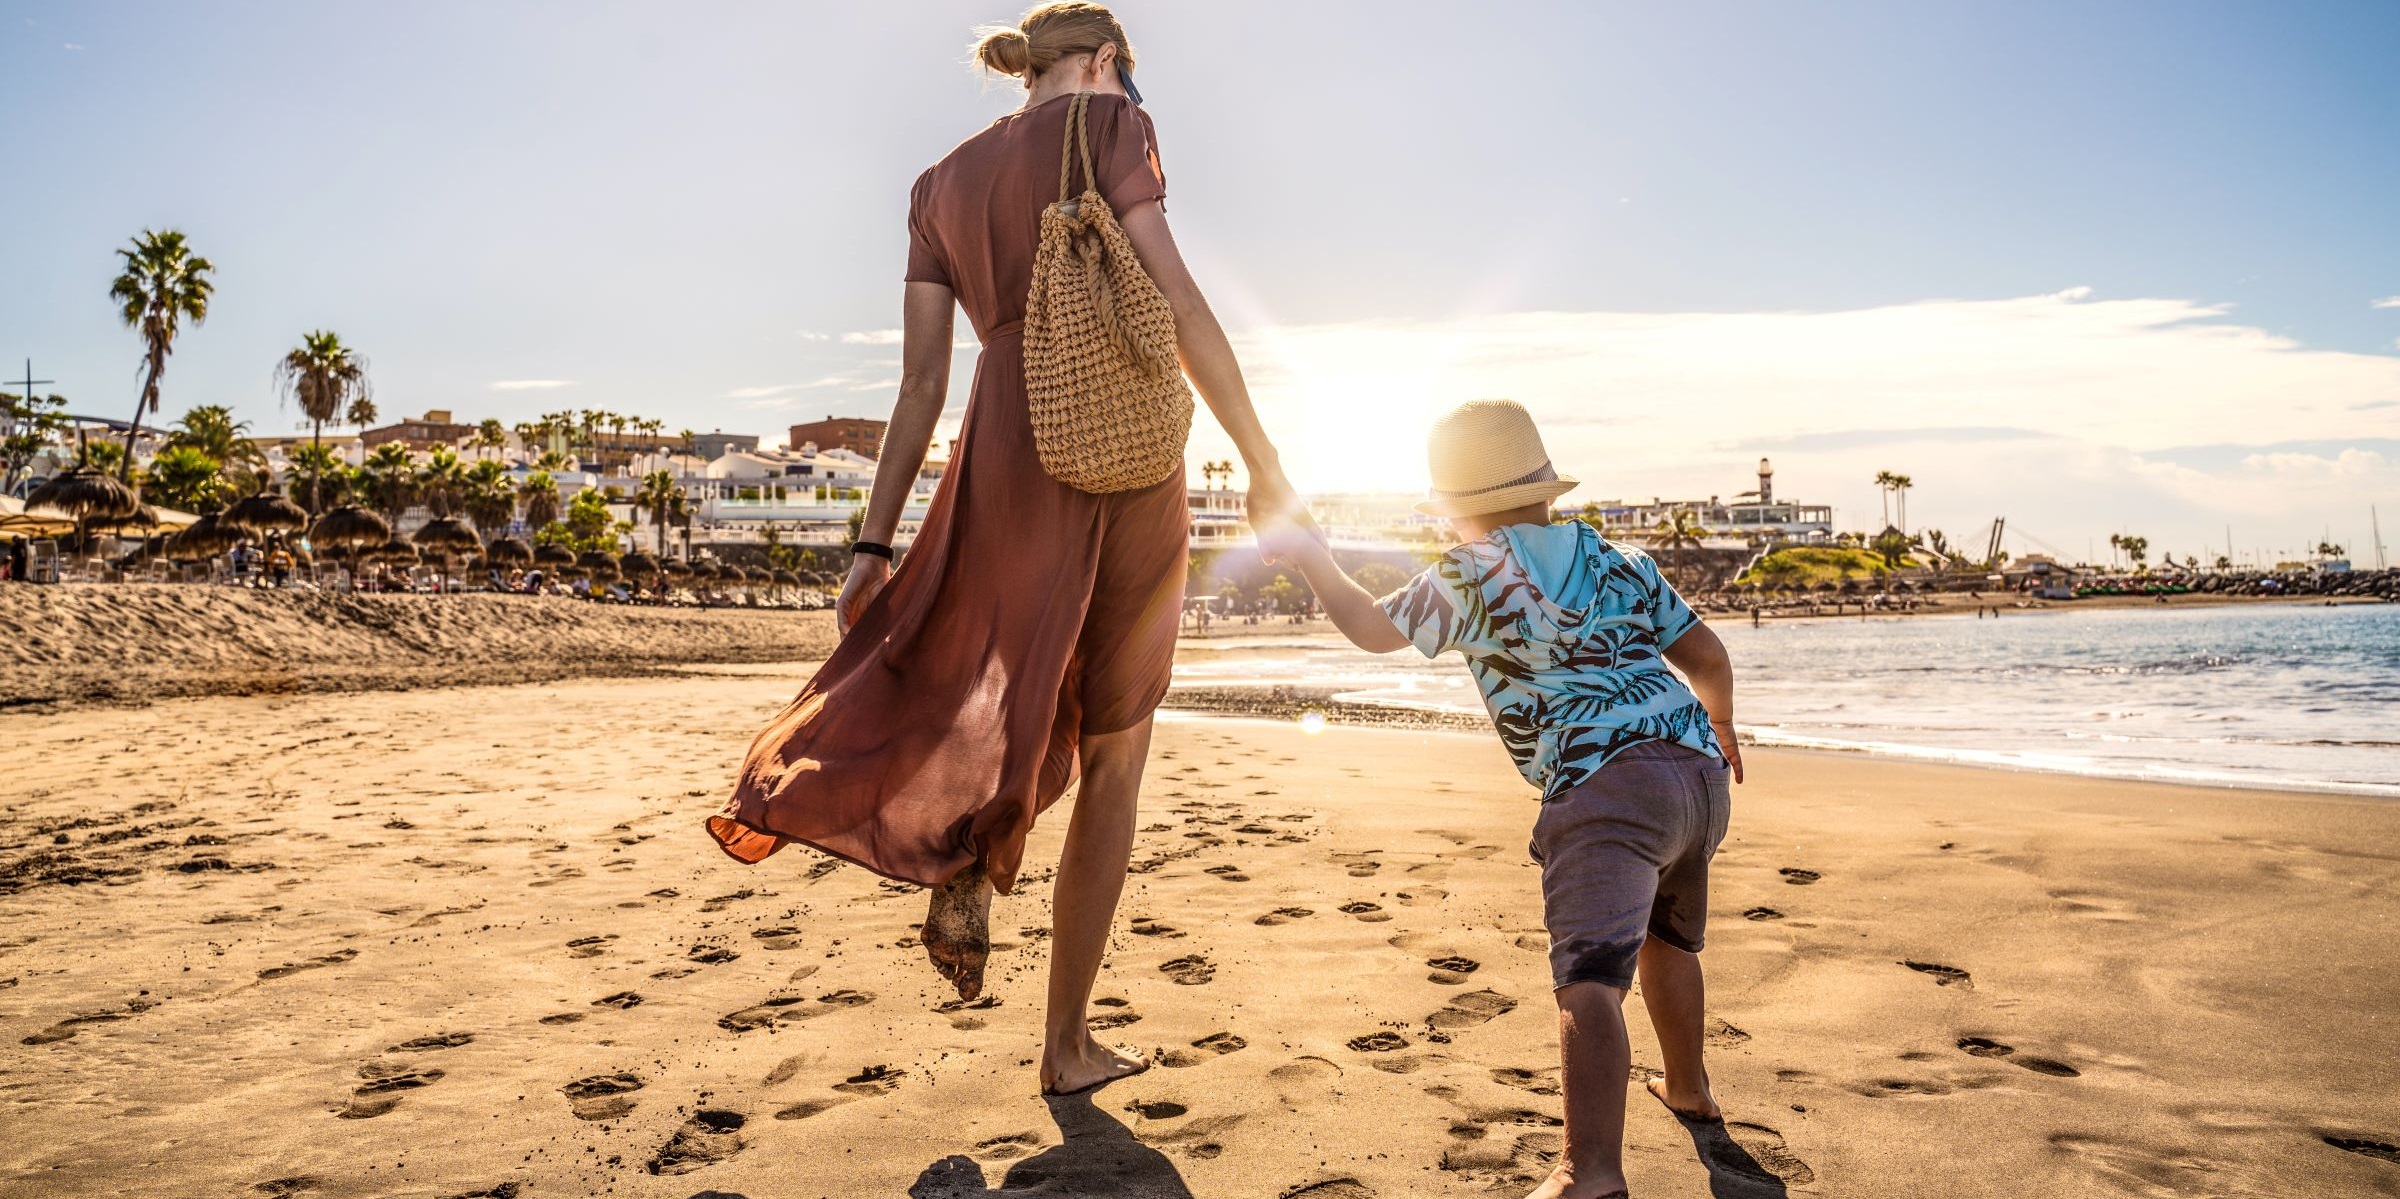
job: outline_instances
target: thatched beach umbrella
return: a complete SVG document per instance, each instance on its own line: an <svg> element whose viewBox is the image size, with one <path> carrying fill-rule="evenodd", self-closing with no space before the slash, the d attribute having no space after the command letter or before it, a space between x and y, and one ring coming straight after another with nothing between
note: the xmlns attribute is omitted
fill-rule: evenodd
<svg viewBox="0 0 2400 1199"><path fill-rule="evenodd" d="M357 505L345 505L331 509L319 518L309 530L309 539L314 545L330 549L338 547L346 551L379 546L392 538L392 531L388 522L378 513Z"/></svg>
<svg viewBox="0 0 2400 1199"><path fill-rule="evenodd" d="M659 560L651 553L637 549L623 555L618 564L620 570L628 578L645 578L658 574L661 568Z"/></svg>
<svg viewBox="0 0 2400 1199"><path fill-rule="evenodd" d="M605 583L614 580L620 571L617 556L601 551L594 550L581 553L575 559L576 566L595 582Z"/></svg>
<svg viewBox="0 0 2400 1199"><path fill-rule="evenodd" d="M553 543L541 545L533 550L533 561L538 565L557 570L574 566L576 561L575 553L562 546Z"/></svg>
<svg viewBox="0 0 2400 1199"><path fill-rule="evenodd" d="M185 560L200 560L213 558L231 551L244 539L240 532L224 525L216 514L205 515L171 539L169 550L171 556Z"/></svg>
<svg viewBox="0 0 2400 1199"><path fill-rule="evenodd" d="M780 587L797 587L802 585L802 581L796 573L788 569L777 568L771 574L772 582Z"/></svg>
<svg viewBox="0 0 2400 1199"><path fill-rule="evenodd" d="M523 541L512 537L502 537L494 540L485 547L485 556L491 564L505 566L526 566L534 562L535 556L533 549Z"/></svg>
<svg viewBox="0 0 2400 1199"><path fill-rule="evenodd" d="M474 529L456 518L445 517L432 520L414 533L411 539L419 548L443 556L470 554L481 548L481 542Z"/></svg>
<svg viewBox="0 0 2400 1199"><path fill-rule="evenodd" d="M680 558L668 558L662 564L662 571L671 578L684 579L691 577L694 569L690 563Z"/></svg>
<svg viewBox="0 0 2400 1199"><path fill-rule="evenodd" d="M706 582L716 580L720 575L720 569L718 565L711 562L704 561L691 564L689 568L691 579L696 582Z"/></svg>
<svg viewBox="0 0 2400 1199"><path fill-rule="evenodd" d="M271 483L256 494L237 502L225 510L221 517L222 522L233 529L262 539L272 534L297 532L309 524L308 512L282 495Z"/></svg>
<svg viewBox="0 0 2400 1199"><path fill-rule="evenodd" d="M395 534L380 546L374 548L368 556L387 565L411 565L419 561L421 556L418 547L410 541Z"/></svg>
<svg viewBox="0 0 2400 1199"><path fill-rule="evenodd" d="M728 584L747 585L750 580L750 572L745 568L737 564L726 563L719 567L719 580Z"/></svg>
<svg viewBox="0 0 2400 1199"><path fill-rule="evenodd" d="M140 507L137 495L113 475L84 466L74 466L52 477L25 498L26 509L49 508L76 522L79 540L88 540L88 524L132 515Z"/></svg>

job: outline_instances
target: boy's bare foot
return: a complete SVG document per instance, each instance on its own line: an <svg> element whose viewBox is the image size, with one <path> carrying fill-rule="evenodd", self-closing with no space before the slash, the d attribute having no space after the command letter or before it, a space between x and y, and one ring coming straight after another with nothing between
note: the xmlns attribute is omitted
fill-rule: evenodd
<svg viewBox="0 0 2400 1199"><path fill-rule="evenodd" d="M1146 1071L1150 1066L1149 1060L1138 1052L1121 1050L1103 1045L1084 1033L1068 1048L1056 1051L1046 1046L1039 1072L1043 1094L1068 1095Z"/></svg>
<svg viewBox="0 0 2400 1199"><path fill-rule="evenodd" d="M1672 1087L1665 1076L1653 1076L1645 1081L1646 1089L1674 1115L1680 1119L1697 1123L1720 1123L1723 1118L1722 1111L1705 1082L1694 1092L1688 1092Z"/></svg>
<svg viewBox="0 0 2400 1199"><path fill-rule="evenodd" d="M931 889L928 912L921 931L923 945L936 971L953 983L961 1000L973 1000L980 994L989 947L988 920L993 891L980 861L961 871L945 885Z"/></svg>
<svg viewBox="0 0 2400 1199"><path fill-rule="evenodd" d="M1580 1180L1569 1164L1562 1162L1541 1185L1526 1195L1524 1199L1629 1199L1627 1185L1620 1172L1586 1171Z"/></svg>

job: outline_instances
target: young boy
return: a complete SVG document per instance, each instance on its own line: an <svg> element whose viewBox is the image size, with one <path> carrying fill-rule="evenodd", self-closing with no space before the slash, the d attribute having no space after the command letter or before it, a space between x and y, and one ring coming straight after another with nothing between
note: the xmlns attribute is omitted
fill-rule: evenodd
<svg viewBox="0 0 2400 1199"><path fill-rule="evenodd" d="M1549 504L1577 483L1555 472L1529 414L1512 401L1473 401L1446 415L1431 432L1429 455L1435 497L1417 509L1449 520L1461 543L1393 595L1377 600L1351 580L1310 533L1289 525L1261 533L1262 549L1302 570L1336 626L1358 647L1377 654L1413 646L1429 658L1454 649L1466 657L1507 751L1543 797L1530 848L1540 866L1555 996L1560 1012L1567 1147L1553 1175L1527 1199L1594 1199L1626 1193L1621 1157L1630 1048L1621 1007L1638 973L1666 1072L1647 1088L1676 1115L1701 1122L1721 1119L1702 1060L1704 991L1699 959L1706 916L1708 863L1728 828L1729 784L1741 778L1729 662L1722 645L1639 550L1610 544L1582 521L1552 525Z"/></svg>

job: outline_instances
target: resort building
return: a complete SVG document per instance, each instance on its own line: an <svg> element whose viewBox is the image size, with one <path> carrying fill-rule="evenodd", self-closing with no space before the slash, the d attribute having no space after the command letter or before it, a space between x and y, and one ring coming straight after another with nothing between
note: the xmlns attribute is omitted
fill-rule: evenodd
<svg viewBox="0 0 2400 1199"><path fill-rule="evenodd" d="M1737 539L1745 543L1810 545L1828 543L1834 539L1834 509L1830 506L1777 501L1773 488L1773 469L1769 459L1759 460L1757 489L1738 493L1729 500L1713 495L1704 500L1672 500L1656 498L1602 500L1562 509L1564 513L1596 520L1603 533L1636 541L1656 531L1662 523L1671 522L1677 513L1689 513L1708 537Z"/></svg>
<svg viewBox="0 0 2400 1199"><path fill-rule="evenodd" d="M760 437L755 434L726 433L721 431L694 434L690 448L690 452L702 459L712 461L723 456L730 451L755 451L759 448Z"/></svg>
<svg viewBox="0 0 2400 1199"><path fill-rule="evenodd" d="M453 447L476 432L476 426L454 422L451 410L429 410L423 417L404 419L390 425L367 430L359 436L360 443L369 449L391 442L399 442L413 452L426 452L438 447Z"/></svg>
<svg viewBox="0 0 2400 1199"><path fill-rule="evenodd" d="M887 421L863 418L837 418L829 414L824 420L791 426L786 444L794 450L811 445L821 449L844 449L871 459L880 456Z"/></svg>

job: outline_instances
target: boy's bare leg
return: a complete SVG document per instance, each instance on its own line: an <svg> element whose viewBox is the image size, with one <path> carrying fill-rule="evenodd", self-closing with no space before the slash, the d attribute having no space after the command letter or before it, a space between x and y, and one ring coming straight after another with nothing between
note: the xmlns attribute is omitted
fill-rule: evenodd
<svg viewBox="0 0 2400 1199"><path fill-rule="evenodd" d="M1559 1006L1566 1149L1552 1175L1528 1195L1526 1199L1600 1199L1627 1194L1622 1167L1623 1128L1631 1054L1622 1009L1627 991L1596 982L1577 982L1554 991Z"/></svg>
<svg viewBox="0 0 2400 1199"><path fill-rule="evenodd" d="M1703 1059L1705 995L1703 974L1698 956L1649 937L1640 949L1638 969L1642 995L1660 1046L1666 1076L1647 1081L1648 1090L1680 1118L1706 1122L1722 1120L1722 1112L1713 1097Z"/></svg>
<svg viewBox="0 0 2400 1199"><path fill-rule="evenodd" d="M1135 829L1139 788L1151 733L1149 720L1128 730L1084 739L1080 749L1082 775L1054 885L1053 923L1044 1048L1038 1072L1044 1092L1069 1093L1145 1070L1149 1062L1102 1045L1093 1037L1086 1021L1087 1007L1125 881Z"/></svg>

